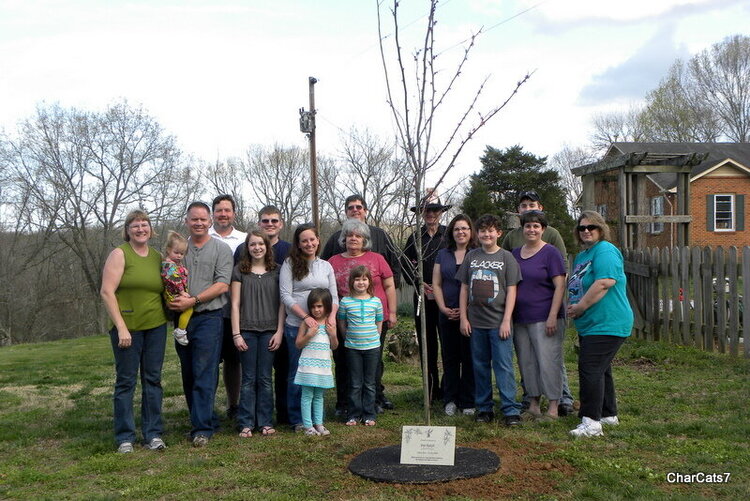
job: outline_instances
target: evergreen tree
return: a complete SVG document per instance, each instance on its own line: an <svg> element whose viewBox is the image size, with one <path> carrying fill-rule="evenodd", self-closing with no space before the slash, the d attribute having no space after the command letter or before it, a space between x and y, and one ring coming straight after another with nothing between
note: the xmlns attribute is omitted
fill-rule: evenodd
<svg viewBox="0 0 750 501"><path fill-rule="evenodd" d="M462 208L465 213L474 219L485 213L493 213L503 217L517 212L519 195L525 191L535 191L539 196L544 207L544 211L550 224L558 229L563 237L568 248L572 250L576 248L571 232L574 221L567 212L565 194L559 172L547 166L547 159L524 151L522 146L516 145L502 150L488 146L480 160L482 166L479 172L471 176L469 187L466 192Z"/></svg>

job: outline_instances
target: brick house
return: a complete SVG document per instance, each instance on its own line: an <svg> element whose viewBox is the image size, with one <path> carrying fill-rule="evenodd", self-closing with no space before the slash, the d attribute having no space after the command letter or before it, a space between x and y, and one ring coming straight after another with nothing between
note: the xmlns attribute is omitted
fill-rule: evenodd
<svg viewBox="0 0 750 501"><path fill-rule="evenodd" d="M594 191L586 196L588 208L596 208L613 227L613 236L621 245L624 240L630 247L671 247L679 243L678 228L682 223L689 246L750 246L750 233L745 224L748 208L745 201L750 192L750 143L652 143L614 142L598 163L572 169L576 175L589 174L588 187ZM681 214L679 210L678 189L681 174L687 181L683 189L686 193L686 211ZM623 173L633 176L638 173L640 179L636 183L628 180L626 189L621 185L626 178ZM626 208L619 204L623 195L628 199ZM654 222L639 222L650 218ZM640 215L656 216L648 218Z"/></svg>

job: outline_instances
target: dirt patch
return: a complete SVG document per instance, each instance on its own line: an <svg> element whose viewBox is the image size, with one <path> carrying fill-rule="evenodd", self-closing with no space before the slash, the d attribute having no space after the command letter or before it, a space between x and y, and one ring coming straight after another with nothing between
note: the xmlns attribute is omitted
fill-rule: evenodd
<svg viewBox="0 0 750 501"><path fill-rule="evenodd" d="M57 411L70 409L74 406L74 402L69 398L71 394L78 392L84 387L80 384L51 387L46 386L41 390L35 385L8 386L0 387L0 391L11 393L23 399L21 404L17 406L17 410L27 410L39 408L56 409Z"/></svg>
<svg viewBox="0 0 750 501"><path fill-rule="evenodd" d="M612 363L613 366L623 366L632 367L637 369L641 371L648 372L655 371L659 369L659 367L656 362L648 358L644 357L640 357L633 359L623 359L615 358Z"/></svg>
<svg viewBox="0 0 750 501"><path fill-rule="evenodd" d="M557 458L553 459L540 459L541 456L558 448L553 445L530 442L523 439L508 437L473 443L463 444L468 447L489 449L497 454L501 460L501 466L498 472L477 478L458 480L443 483L412 485L402 484L394 484L404 496L421 499L443 499L447 497L455 497L475 499L493 499L524 496L531 498L536 498L542 495L559 493L557 483L576 473L575 469L565 460Z"/></svg>

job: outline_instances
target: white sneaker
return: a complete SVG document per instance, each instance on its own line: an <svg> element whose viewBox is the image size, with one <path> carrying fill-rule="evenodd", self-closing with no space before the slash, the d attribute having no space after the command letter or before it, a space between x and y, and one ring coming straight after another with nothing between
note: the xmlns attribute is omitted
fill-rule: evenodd
<svg viewBox="0 0 750 501"><path fill-rule="evenodd" d="M597 421L587 417L583 417L581 423L574 429L568 432L575 437L588 437L603 436L602 426L600 421Z"/></svg>
<svg viewBox="0 0 750 501"><path fill-rule="evenodd" d="M319 435L324 436L330 435L331 433L325 426L321 424L317 424L312 427L317 431Z"/></svg>
<svg viewBox="0 0 750 501"><path fill-rule="evenodd" d="M475 414L475 408L464 408L462 412L463 412L464 415L471 416Z"/></svg>
<svg viewBox="0 0 750 501"><path fill-rule="evenodd" d="M600 419L601 424L615 426L615 425L619 425L619 420L617 416L610 416L608 417L604 417Z"/></svg>
<svg viewBox="0 0 750 501"><path fill-rule="evenodd" d="M132 453L133 453L134 450L133 445L131 442L123 442L119 444L117 452L121 454Z"/></svg>
<svg viewBox="0 0 750 501"><path fill-rule="evenodd" d="M456 404L453 402L449 402L449 403L445 405L444 411L447 416L453 416L456 414L457 408Z"/></svg>
<svg viewBox="0 0 750 501"><path fill-rule="evenodd" d="M155 437L149 442L144 445L145 448L151 450L162 450L166 448L166 445L162 439L158 437Z"/></svg>
<svg viewBox="0 0 750 501"><path fill-rule="evenodd" d="M185 329L175 328L173 332L174 339L175 339L177 343L183 346L187 345L189 341L187 337L187 333Z"/></svg>
<svg viewBox="0 0 750 501"><path fill-rule="evenodd" d="M313 427L310 427L305 429L304 434L307 436L320 436L321 434L320 432Z"/></svg>

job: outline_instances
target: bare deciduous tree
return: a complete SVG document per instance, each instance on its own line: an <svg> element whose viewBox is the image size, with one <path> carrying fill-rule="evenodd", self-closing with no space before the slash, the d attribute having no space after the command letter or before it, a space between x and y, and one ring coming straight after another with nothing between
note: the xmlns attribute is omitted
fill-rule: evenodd
<svg viewBox="0 0 750 501"><path fill-rule="evenodd" d="M645 137L644 129L640 117L642 110L638 107L634 106L626 111L620 112L616 111L599 113L593 116L592 123L594 130L591 136L591 140L593 147L599 150L605 150L614 142L643 141Z"/></svg>
<svg viewBox="0 0 750 501"><path fill-rule="evenodd" d="M287 147L276 144L270 149L258 146L250 147L246 154L246 158L241 163L241 170L255 197L256 210L266 205L274 205L278 207L285 222L288 227L308 220L310 212L310 184L309 157L307 152L296 146Z"/></svg>
<svg viewBox="0 0 750 501"><path fill-rule="evenodd" d="M68 277L82 277L100 327L104 320L98 294L104 261L113 245L119 241L119 231L126 212L139 207L149 211L157 224L160 220L173 219L183 212L186 200L195 192L195 179L185 165L173 137L165 133L157 122L141 107L131 107L125 100L109 106L104 112L89 112L57 106L39 106L34 116L22 122L15 137L6 138L6 159L12 182L12 207L23 231L41 235L45 252L59 244L73 252L78 269Z"/></svg>
<svg viewBox="0 0 750 501"><path fill-rule="evenodd" d="M597 160L597 155L593 151L580 147L572 147L566 144L562 150L553 155L547 165L559 171L561 182L564 189L566 205L571 216L575 218L579 212L577 205L582 192L582 183L580 178L571 172L572 168L591 163Z"/></svg>
<svg viewBox="0 0 750 501"><path fill-rule="evenodd" d="M528 79L528 74L521 78L503 102L483 107L479 102L489 80L485 78L468 100L468 104L456 114L451 113L448 102L458 88L460 77L465 74L470 53L482 31L478 30L465 41L462 53L453 64L446 60L447 54L436 47L435 37L437 0L431 0L429 4L426 25L414 50L409 55L404 51L399 13L399 1L393 0L390 9L391 34L386 36L380 1L377 2L379 45L386 86L386 98L395 125L398 144L405 159L405 175L408 179L411 197L416 207L420 207L425 191L427 175L431 176L429 186L437 191L466 145L483 126L500 112ZM429 397L427 389L426 347L424 317L424 306L420 300L422 330L424 407L427 423L430 423ZM421 277L423 273L421 238L415 238L417 261L411 276ZM419 235L419 219L417 213L412 221L413 230ZM424 297L424 286L419 279L419 297ZM404 259L406 267L412 265Z"/></svg>

